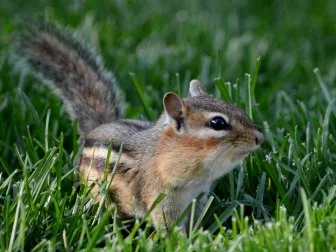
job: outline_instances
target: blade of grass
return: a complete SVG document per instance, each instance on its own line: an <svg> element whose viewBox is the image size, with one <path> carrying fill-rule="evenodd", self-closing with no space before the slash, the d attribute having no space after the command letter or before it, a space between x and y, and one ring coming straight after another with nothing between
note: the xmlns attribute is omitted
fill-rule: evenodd
<svg viewBox="0 0 336 252"><path fill-rule="evenodd" d="M134 73L129 73L130 76L132 80L132 82L135 87L137 91L143 106L146 114L149 120L153 121L154 119L154 117L150 108L150 106L145 98L145 96L140 84L140 82L137 77Z"/></svg>
<svg viewBox="0 0 336 252"><path fill-rule="evenodd" d="M232 202L218 218L220 221L220 223L224 223L230 216L232 216L234 210L239 206L239 202L235 201L233 202ZM219 227L215 221L208 229L210 233L214 233Z"/></svg>
<svg viewBox="0 0 336 252"><path fill-rule="evenodd" d="M17 196L17 204L14 218L14 222L12 228L10 240L8 251L12 251L18 249L15 245L16 245L15 242L16 235L18 222L20 214L21 205L23 204L22 200L24 188L24 183L21 183L20 188L19 194Z"/></svg>
<svg viewBox="0 0 336 252"><path fill-rule="evenodd" d="M302 188L301 187L300 192L301 196L303 205L305 222L305 232L307 236L307 241L309 245L309 249L310 251L314 251L313 235L313 231L312 226L310 214L310 205L307 198L306 194Z"/></svg>
<svg viewBox="0 0 336 252"><path fill-rule="evenodd" d="M258 78L259 68L261 59L260 56L256 59L255 68L253 69L252 78L251 92L254 98L255 98L255 88Z"/></svg>
<svg viewBox="0 0 336 252"><path fill-rule="evenodd" d="M266 177L266 173L264 172L263 171L257 191L257 193L255 201L256 201L258 210L257 211L257 218L260 219L261 217L261 208L263 204L264 193L265 191Z"/></svg>
<svg viewBox="0 0 336 252"><path fill-rule="evenodd" d="M104 228L105 226L108 222L111 216L111 214L110 214L113 210L110 206L105 212L102 217L98 223L92 231L92 235L90 240L88 241L88 245L86 249L86 251L92 251L94 248L97 242L101 236Z"/></svg>
<svg viewBox="0 0 336 252"><path fill-rule="evenodd" d="M326 85L322 79L320 72L321 71L317 68L316 67L313 71L316 77L321 88L325 98L330 104L332 99L330 95L330 94Z"/></svg>
<svg viewBox="0 0 336 252"><path fill-rule="evenodd" d="M253 120L252 107L252 97L253 95L251 87L251 75L247 73L245 75L245 81L247 85L247 98L248 104L247 109L248 107L248 113L249 117Z"/></svg>

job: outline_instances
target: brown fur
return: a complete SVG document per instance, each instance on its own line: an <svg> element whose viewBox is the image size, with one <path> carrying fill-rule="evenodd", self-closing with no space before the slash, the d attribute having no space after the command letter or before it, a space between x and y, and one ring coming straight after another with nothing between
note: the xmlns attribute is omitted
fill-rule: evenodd
<svg viewBox="0 0 336 252"><path fill-rule="evenodd" d="M179 177L187 179L193 177L202 167L204 158L218 145L218 140L213 138L207 139L205 140L196 138L192 136L178 135L174 129L170 127L162 133L159 139L158 149L163 149L166 151L158 153L156 157L158 161L158 170L160 174L163 181L170 184L174 177ZM171 169L172 166L175 169Z"/></svg>
<svg viewBox="0 0 336 252"><path fill-rule="evenodd" d="M120 120L122 109L117 85L112 74L104 71L100 58L77 41L74 36L51 25L37 27L27 36L19 39L17 56L36 74L48 83L64 101L71 116L79 118L79 129L85 140L79 171L83 179L93 186L92 194L98 202L102 200L100 192L104 176L108 147L112 147L111 157L108 161L108 179L112 179L112 171L118 160L118 167L109 189L111 198L116 204L120 216L133 216L137 213L141 217L147 212L155 200L162 192L166 197L151 214L155 226L172 225L193 200L201 193L208 194L211 183L231 170L251 152L257 149L263 140L263 134L243 111L236 106L208 96L204 87L196 80L190 81L190 97L183 99L173 93L168 93L163 97L164 112L155 124L136 120ZM229 128L219 130L211 127L211 121L214 115L228 120ZM207 199L205 195L200 201L196 212L198 216ZM181 222L181 229L186 233L188 225L188 217ZM118 156L121 148L124 148L119 161Z"/></svg>

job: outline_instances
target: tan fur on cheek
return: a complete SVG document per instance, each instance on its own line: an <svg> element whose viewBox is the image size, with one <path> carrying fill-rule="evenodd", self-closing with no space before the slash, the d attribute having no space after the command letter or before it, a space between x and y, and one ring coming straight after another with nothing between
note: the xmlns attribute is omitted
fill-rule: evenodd
<svg viewBox="0 0 336 252"><path fill-rule="evenodd" d="M197 174L201 174L201 170L204 164L204 161L209 154L213 152L218 145L218 140L214 138L210 138L206 140L199 139L192 136L180 135L172 128L168 128L162 135L159 141L159 149L165 149L165 151L157 153L156 156L158 163L158 170L162 179L165 183L177 186L178 184L187 182L189 180L197 177Z"/></svg>

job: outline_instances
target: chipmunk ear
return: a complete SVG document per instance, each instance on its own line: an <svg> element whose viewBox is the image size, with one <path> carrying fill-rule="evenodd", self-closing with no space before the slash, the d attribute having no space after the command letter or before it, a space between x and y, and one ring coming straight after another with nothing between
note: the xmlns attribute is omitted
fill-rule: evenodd
<svg viewBox="0 0 336 252"><path fill-rule="evenodd" d="M166 93L163 99L163 102L165 110L168 116L172 119L177 123L177 129L179 130L181 127L181 125L184 121L186 111L184 102L183 101L179 96L174 93L170 92Z"/></svg>
<svg viewBox="0 0 336 252"><path fill-rule="evenodd" d="M202 83L198 80L192 80L190 83L189 91L189 95L190 97L201 96L206 96L207 94L207 92L205 88Z"/></svg>

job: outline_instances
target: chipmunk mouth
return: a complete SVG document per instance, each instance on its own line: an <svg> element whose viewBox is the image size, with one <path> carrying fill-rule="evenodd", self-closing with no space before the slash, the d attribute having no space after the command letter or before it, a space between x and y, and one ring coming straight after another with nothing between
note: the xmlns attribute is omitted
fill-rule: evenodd
<svg viewBox="0 0 336 252"><path fill-rule="evenodd" d="M235 156L232 161L234 162L238 160L242 160L247 157L247 156L251 154L252 151L250 150L242 150L238 152Z"/></svg>
<svg viewBox="0 0 336 252"><path fill-rule="evenodd" d="M251 154L252 151L248 150L249 151L244 151L239 154L241 156L249 156L247 155Z"/></svg>
<svg viewBox="0 0 336 252"><path fill-rule="evenodd" d="M260 145L257 145L253 144L249 146L243 146L239 147L238 151L237 152L237 156L241 156L245 157L249 155L253 152L257 150L258 148L259 150Z"/></svg>

